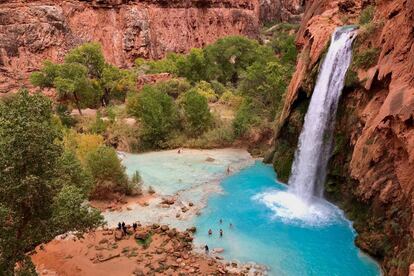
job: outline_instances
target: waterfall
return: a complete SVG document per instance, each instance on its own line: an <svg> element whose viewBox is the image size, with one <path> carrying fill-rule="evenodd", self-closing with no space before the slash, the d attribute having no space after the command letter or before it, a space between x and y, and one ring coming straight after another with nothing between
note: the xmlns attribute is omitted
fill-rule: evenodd
<svg viewBox="0 0 414 276"><path fill-rule="evenodd" d="M345 76L351 61L352 51L352 43L355 37L355 27L342 27L336 29L332 36L330 46L327 54L323 62L305 119L303 129L301 133L292 168L292 173L289 180L289 192L293 193L308 203L313 196L322 197L324 181L325 181L327 164L331 154L333 142L332 136L334 128L335 118L339 99L344 86Z"/></svg>

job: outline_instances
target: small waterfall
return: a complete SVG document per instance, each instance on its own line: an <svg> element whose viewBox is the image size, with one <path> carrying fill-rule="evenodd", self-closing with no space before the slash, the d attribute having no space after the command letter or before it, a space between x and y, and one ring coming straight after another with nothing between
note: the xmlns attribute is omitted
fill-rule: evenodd
<svg viewBox="0 0 414 276"><path fill-rule="evenodd" d="M308 203L313 196L322 197L324 183L326 176L326 168L332 149L332 137L334 126L337 107L342 90L344 86L345 76L351 61L352 51L352 43L356 34L354 27L344 27L336 29L332 36L330 47L322 65L304 122L304 126L299 138L299 142L292 168L292 172L289 182L289 192L293 193Z"/></svg>

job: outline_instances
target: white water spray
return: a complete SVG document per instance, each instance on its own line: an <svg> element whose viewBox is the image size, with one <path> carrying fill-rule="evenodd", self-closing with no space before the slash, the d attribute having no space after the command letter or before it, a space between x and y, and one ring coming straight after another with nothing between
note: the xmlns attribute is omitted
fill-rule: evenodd
<svg viewBox="0 0 414 276"><path fill-rule="evenodd" d="M309 202L313 196L322 197L327 165L332 149L332 137L338 103L342 90L344 86L345 76L351 61L352 51L352 43L355 37L355 30L351 27L344 27L336 29L332 36L330 46L321 68L305 119L303 129L300 135L299 142L292 168L292 172L289 182L289 191L302 198L305 202Z"/></svg>

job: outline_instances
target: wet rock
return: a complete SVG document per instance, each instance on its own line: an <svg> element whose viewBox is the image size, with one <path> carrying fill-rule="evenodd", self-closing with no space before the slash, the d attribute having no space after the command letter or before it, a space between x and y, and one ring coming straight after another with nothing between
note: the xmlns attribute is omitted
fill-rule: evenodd
<svg viewBox="0 0 414 276"><path fill-rule="evenodd" d="M194 206L194 203L193 202L189 202L189 206L192 207Z"/></svg>
<svg viewBox="0 0 414 276"><path fill-rule="evenodd" d="M194 225L193 227L187 228L186 231L191 233L195 233L196 232L196 228Z"/></svg>
<svg viewBox="0 0 414 276"><path fill-rule="evenodd" d="M224 248L215 248L211 251L214 253L223 253L224 252Z"/></svg>
<svg viewBox="0 0 414 276"><path fill-rule="evenodd" d="M169 230L169 226L167 225L162 225L161 228L162 231L165 232Z"/></svg>
<svg viewBox="0 0 414 276"><path fill-rule="evenodd" d="M157 229L161 226L160 225L155 223L152 225L152 229Z"/></svg>
<svg viewBox="0 0 414 276"><path fill-rule="evenodd" d="M165 197L163 198L161 203L163 204L172 205L175 203L176 199L173 197Z"/></svg>
<svg viewBox="0 0 414 276"><path fill-rule="evenodd" d="M177 234L177 232L175 228L172 229L167 231L167 235L171 238L175 237Z"/></svg>

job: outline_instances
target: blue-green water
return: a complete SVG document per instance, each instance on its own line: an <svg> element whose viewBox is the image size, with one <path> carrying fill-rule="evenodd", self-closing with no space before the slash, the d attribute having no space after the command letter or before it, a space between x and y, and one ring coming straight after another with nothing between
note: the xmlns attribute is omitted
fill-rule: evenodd
<svg viewBox="0 0 414 276"><path fill-rule="evenodd" d="M286 186L275 181L276 177L271 167L257 162L252 166L247 168L236 174L225 179L222 184L225 193L212 195L209 199L207 207L203 210L203 214L194 220L197 227L196 243L200 245L207 244L211 248L224 248L223 256L230 260L235 259L245 262L252 261L270 266L270 275L380 275L379 266L371 259L360 252L354 244L355 233L350 224L343 216L340 210L327 202L319 202L316 207L310 207L303 211L300 205L286 197ZM285 200L292 205L285 208L272 201L280 199ZM219 237L219 228L224 230L224 237ZM208 237L208 231L211 227L213 235ZM229 223L234 224L231 229ZM222 224L218 223L222 219Z"/></svg>

